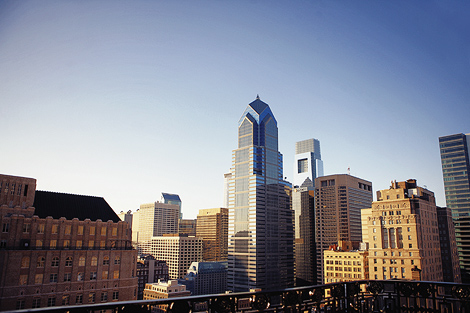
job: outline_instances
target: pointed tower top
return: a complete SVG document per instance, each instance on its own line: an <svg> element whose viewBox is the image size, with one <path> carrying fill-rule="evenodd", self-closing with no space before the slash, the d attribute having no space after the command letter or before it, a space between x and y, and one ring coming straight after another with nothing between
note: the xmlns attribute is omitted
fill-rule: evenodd
<svg viewBox="0 0 470 313"><path fill-rule="evenodd" d="M256 99L259 100L260 100L259 94L258 93Z"/></svg>

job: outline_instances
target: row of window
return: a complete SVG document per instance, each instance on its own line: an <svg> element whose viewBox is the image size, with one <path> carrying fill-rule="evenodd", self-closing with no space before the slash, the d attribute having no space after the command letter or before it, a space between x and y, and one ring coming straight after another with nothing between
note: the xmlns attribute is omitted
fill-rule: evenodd
<svg viewBox="0 0 470 313"><path fill-rule="evenodd" d="M76 239L74 248L76 249L80 249L84 248L93 249L95 248L95 241L93 240L88 241L88 246L86 247L83 246L83 241L81 240L77 240ZM49 241L49 249L57 249L57 239L53 239ZM36 249L42 249L44 246L44 241L41 239L37 239L36 242ZM64 240L61 248L68 249L72 248L71 247L70 240ZM106 240L101 240L99 246L100 249L106 249ZM113 239L110 243L109 249L110 248L115 248L116 244L116 243ZM6 245L6 239L5 241L5 247Z"/></svg>
<svg viewBox="0 0 470 313"><path fill-rule="evenodd" d="M30 257L26 256L22 258L21 265L22 268L26 268L30 267ZM37 259L36 267L41 268L45 267L45 257L40 256ZM58 267L60 261L59 257L53 257L51 261L51 267ZM66 257L65 264L66 267L71 267L73 264L73 258L69 256L70 257ZM110 260L109 256L103 256L103 265L110 265ZM79 259L79 266L85 266L86 259L83 255ZM98 258L94 256L91 259L91 266L97 266L97 262ZM114 260L114 265L119 265L121 261L120 256L116 256Z"/></svg>
<svg viewBox="0 0 470 313"><path fill-rule="evenodd" d="M44 281L44 274L40 273L35 275L34 280L34 284L39 284L48 283ZM27 274L23 275L20 275L19 280L19 285L28 285L28 275ZM58 278L59 277L57 273L53 273L49 275L49 283L56 283L59 281ZM63 282L72 282L72 273L65 273L63 277ZM80 271L77 275L77 281L85 281L85 273ZM89 276L89 280L97 280L97 271L92 271ZM102 271L102 275L101 279L104 280L110 279L108 271ZM119 269L113 272L113 279L119 279L120 275Z"/></svg>
<svg viewBox="0 0 470 313"><path fill-rule="evenodd" d="M23 223L23 233L30 233L31 227L31 223ZM9 226L10 226L9 222L4 222L2 225L2 232L5 233L9 232ZM42 235L45 231L45 224L38 224L37 232ZM52 234L58 234L59 226L58 224L53 224L51 230ZM72 225L65 225L65 235L71 235ZM77 235L83 235L84 231L84 226L79 224L77 231ZM96 235L96 226L89 226L89 235ZM100 230L101 236L106 236L107 231L107 227L103 226ZM112 236L117 236L117 227L112 227Z"/></svg>
<svg viewBox="0 0 470 313"><path fill-rule="evenodd" d="M61 298L61 305L70 305L70 295L63 295ZM18 299L16 305L16 309L20 310L21 309L25 309L25 299ZM55 306L57 298L53 296L49 296L47 302L47 307ZM41 308L41 298L33 298L32 308ZM77 294L75 300L75 304L83 304L83 294ZM89 293L88 298L88 303L95 303L96 293ZM101 292L101 302L105 302L108 301L108 292ZM113 291L112 300L119 300L119 291Z"/></svg>

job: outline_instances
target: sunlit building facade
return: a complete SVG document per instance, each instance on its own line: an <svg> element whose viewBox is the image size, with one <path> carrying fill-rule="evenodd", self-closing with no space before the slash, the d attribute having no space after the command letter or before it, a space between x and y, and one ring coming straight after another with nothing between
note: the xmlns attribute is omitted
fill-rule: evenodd
<svg viewBox="0 0 470 313"><path fill-rule="evenodd" d="M216 261L227 261L228 237L228 208L214 208L212 209L203 209L199 210L199 214L197 216L197 221L196 236L203 240L203 259L205 262Z"/></svg>
<svg viewBox="0 0 470 313"><path fill-rule="evenodd" d="M229 219L228 242L228 289L232 291L247 291L251 289L259 289L266 290L292 287L294 283L293 220L293 213L291 209L289 184L283 180L282 156L278 150L278 130L276 120L268 105L258 98L249 104L238 123L238 149L233 151L233 159L232 174L229 187Z"/></svg>

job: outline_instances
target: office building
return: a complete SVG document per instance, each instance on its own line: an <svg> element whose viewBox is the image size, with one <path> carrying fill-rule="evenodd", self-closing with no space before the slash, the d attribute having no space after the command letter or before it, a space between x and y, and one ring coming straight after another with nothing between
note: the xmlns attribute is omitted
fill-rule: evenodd
<svg viewBox="0 0 470 313"><path fill-rule="evenodd" d="M227 262L193 262L187 272L187 274L184 280L179 280L180 283L186 285L186 289L190 291L192 295L204 295L225 293L227 286Z"/></svg>
<svg viewBox="0 0 470 313"><path fill-rule="evenodd" d="M429 281L442 281L443 277L437 213L435 202L434 193L417 185L416 180L410 179L403 182L392 181L390 189L377 191L377 201L373 202L371 208L363 211L365 215L363 229L368 234L369 246L369 260L370 278L380 280L393 278Z"/></svg>
<svg viewBox="0 0 470 313"><path fill-rule="evenodd" d="M278 131L276 119L268 105L258 97L249 104L240 119L238 125L238 149L234 150L232 159L233 163L229 189L228 272L228 289L235 292L253 289L271 290L290 287L294 286L293 217L290 200L291 185L283 180L283 167L282 156L278 149Z"/></svg>
<svg viewBox="0 0 470 313"><path fill-rule="evenodd" d="M460 263L462 279L463 283L470 283L470 180L469 176L470 170L470 134L453 134L455 135L444 136L439 138L440 151L446 200L446 205L451 211L455 226L456 240Z"/></svg>
<svg viewBox="0 0 470 313"><path fill-rule="evenodd" d="M165 236L153 237L150 243L148 252L158 260L162 260L167 263L169 270L169 279L182 279L186 274L186 272L192 262L198 262L202 261L202 239L197 237L193 237L173 235L163 235Z"/></svg>
<svg viewBox="0 0 470 313"><path fill-rule="evenodd" d="M2 228L0 235L0 310L29 309L50 306L75 305L114 301L136 300L137 280L135 276L137 251L132 250L130 230L126 222L122 222L103 198L42 191L35 191L36 179L0 175L0 224Z"/></svg>
<svg viewBox="0 0 470 313"><path fill-rule="evenodd" d="M303 184L299 187L294 187L292 194L292 204L295 214L295 280L296 286L307 286L316 284L317 276L317 268L316 251L315 238L314 195L313 182L307 177Z"/></svg>
<svg viewBox="0 0 470 313"><path fill-rule="evenodd" d="M166 204L170 204L177 205L179 208L179 219L182 219L182 203L180 198L179 195L176 194L162 193L161 202L165 203Z"/></svg>
<svg viewBox="0 0 470 313"><path fill-rule="evenodd" d="M138 288L137 299L142 301L143 297L143 292L147 283L152 283L160 281L169 281L169 273L168 266L165 261L157 260L151 255L141 256L137 261L137 266Z"/></svg>
<svg viewBox="0 0 470 313"><path fill-rule="evenodd" d="M180 236L196 236L196 227L197 223L196 219L180 219L179 222L179 230L178 232Z"/></svg>
<svg viewBox="0 0 470 313"><path fill-rule="evenodd" d="M303 141L296 142L295 149L294 174L293 183L294 187L297 186L301 186L307 178L313 183L316 178L324 175L323 170L323 162L321 159L320 144L319 140L311 138Z"/></svg>
<svg viewBox="0 0 470 313"><path fill-rule="evenodd" d="M192 294L186 290L186 285L179 284L177 280L170 280L168 281L159 281L155 283L149 283L145 285L143 297L144 300L163 299L179 297L186 297ZM167 303L162 305L152 306L152 313L163 313L168 312L168 307Z"/></svg>
<svg viewBox="0 0 470 313"><path fill-rule="evenodd" d="M229 187L230 181L232 177L232 173L230 172L224 174L224 193L223 206L224 208L228 208L229 204Z"/></svg>
<svg viewBox="0 0 470 313"><path fill-rule="evenodd" d="M365 246L358 242L344 241L339 241L338 244L330 246L328 250L324 251L324 266L325 272L324 283L343 282L359 280L365 279L369 279L369 269L368 252L365 248Z"/></svg>
<svg viewBox="0 0 470 313"><path fill-rule="evenodd" d="M216 261L227 261L228 237L228 208L215 208L213 209L203 209L199 210L199 214L197 216L197 224L196 235L203 240L203 259L205 262Z"/></svg>
<svg viewBox="0 0 470 313"><path fill-rule="evenodd" d="M458 257L457 246L455 236L455 230L450 209L446 207L442 208L437 206L437 212L439 235L441 254L441 258L443 266L443 280L446 282L452 282L461 283L460 263Z"/></svg>
<svg viewBox="0 0 470 313"><path fill-rule="evenodd" d="M144 247L147 246L153 236L161 236L165 234L177 234L179 230L179 206L176 204L171 204L159 202L154 203L146 204L141 204L140 209L133 213L132 238L133 242L139 251L139 255L144 254L148 254Z"/></svg>
<svg viewBox="0 0 470 313"><path fill-rule="evenodd" d="M328 249L332 245L336 244L340 241L361 241L362 237L361 226L361 210L365 208L370 208L372 201L372 183L368 181L346 174L339 174L320 177L315 179L315 225L316 233L315 237L317 264L317 283L321 285L324 279L323 263L324 265L323 251Z"/></svg>
<svg viewBox="0 0 470 313"><path fill-rule="evenodd" d="M124 221L128 223L131 228L132 224L132 216L133 218L132 211L130 210L126 212L121 211L118 215L118 217L122 220L120 221Z"/></svg>

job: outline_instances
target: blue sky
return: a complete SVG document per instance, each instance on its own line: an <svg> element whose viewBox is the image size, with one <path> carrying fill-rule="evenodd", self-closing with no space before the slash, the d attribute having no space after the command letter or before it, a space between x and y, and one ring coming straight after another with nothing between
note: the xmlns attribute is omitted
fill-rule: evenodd
<svg viewBox="0 0 470 313"><path fill-rule="evenodd" d="M391 180L416 179L435 193L438 205L445 206L438 142L438 136L470 132L470 4L460 1L213 1L0 1L0 116L1 138L0 173L37 178L39 190L103 196L116 211L136 210L140 204L159 200L161 192L178 193L182 199L184 218L194 218L199 209L222 206L223 197L223 174L230 170L232 150L237 148L237 122L248 104L258 95L269 104L278 122L280 149L284 156L284 176L292 178L294 147L296 141L312 138L320 139L325 174L346 173L349 166L352 175L372 181L374 191L388 188Z"/></svg>

